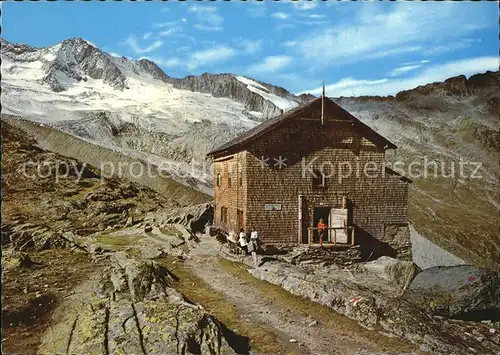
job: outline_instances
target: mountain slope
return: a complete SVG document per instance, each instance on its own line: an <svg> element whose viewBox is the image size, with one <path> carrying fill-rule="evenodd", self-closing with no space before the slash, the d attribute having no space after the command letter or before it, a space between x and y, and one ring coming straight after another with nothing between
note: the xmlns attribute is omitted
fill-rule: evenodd
<svg viewBox="0 0 500 355"><path fill-rule="evenodd" d="M431 240L466 260L484 266L500 270L500 239L498 227L500 202L499 189L499 153L500 147L498 114L500 72L488 72L466 78L462 76L451 78L441 83L434 83L398 93L395 97L376 97L336 98L340 105L395 143L399 147L388 156L390 163L400 162L393 168L414 179L410 191L409 218L419 232Z"/></svg>

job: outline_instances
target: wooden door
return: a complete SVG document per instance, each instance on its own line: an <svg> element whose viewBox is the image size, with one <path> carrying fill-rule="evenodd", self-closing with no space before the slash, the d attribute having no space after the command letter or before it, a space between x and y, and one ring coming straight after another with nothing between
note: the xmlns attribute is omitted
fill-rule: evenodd
<svg viewBox="0 0 500 355"><path fill-rule="evenodd" d="M336 209L332 208L330 212L330 223L329 227L346 227L347 225L348 209ZM338 229L334 232L332 229L330 232L330 239L332 242L335 234L337 243L348 243L347 229Z"/></svg>

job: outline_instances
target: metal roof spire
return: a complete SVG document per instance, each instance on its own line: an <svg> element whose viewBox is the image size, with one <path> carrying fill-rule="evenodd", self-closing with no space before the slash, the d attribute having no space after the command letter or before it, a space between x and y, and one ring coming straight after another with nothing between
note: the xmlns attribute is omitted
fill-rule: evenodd
<svg viewBox="0 0 500 355"><path fill-rule="evenodd" d="M325 87L324 82L323 80L322 89L322 104L321 119L321 123L323 126L324 122L324 111L325 95Z"/></svg>

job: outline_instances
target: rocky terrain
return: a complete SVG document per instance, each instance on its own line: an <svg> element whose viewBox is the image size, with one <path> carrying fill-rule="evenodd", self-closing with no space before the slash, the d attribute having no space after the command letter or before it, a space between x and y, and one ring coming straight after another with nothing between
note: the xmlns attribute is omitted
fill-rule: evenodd
<svg viewBox="0 0 500 355"><path fill-rule="evenodd" d="M494 354L500 351L500 325L496 314L492 310L500 308L500 302L498 282L500 281L498 274L472 267L465 271L459 267L448 267L448 277L430 279L427 274L432 270L422 272L411 262L398 260L387 257L382 257L374 261L345 267L340 264L322 265L312 264L308 262L291 264L289 260L285 261L272 258L262 258L258 267L247 270L255 277L279 286L293 294L312 300L354 320L364 327L376 330L386 335L399 337L417 345L420 351L436 354L468 354L475 353ZM464 314L482 314L483 318L477 317L476 322L451 319L452 312L446 313L447 317L443 317L443 309L458 311ZM223 250L222 255L226 258L252 265L251 257L236 257L227 250ZM435 286L436 279L442 284L449 283L447 287ZM428 291L418 292L424 289Z"/></svg>
<svg viewBox="0 0 500 355"><path fill-rule="evenodd" d="M200 354L231 354L249 351L241 347L244 342L229 345L238 338L200 307L184 300L183 296L170 286L172 279L167 269L152 261L146 262L135 259L122 252L115 252L110 257L110 265L100 273L78 287L73 295L62 306L64 313L55 325L43 335L39 353L44 354L67 353L92 353L97 354L120 353L133 353L156 354L164 353L179 354L191 353Z"/></svg>
<svg viewBox="0 0 500 355"><path fill-rule="evenodd" d="M179 202L167 196L157 194L152 190L133 183L113 178L105 178L97 168L40 148L35 140L24 132L2 121L2 241L9 238L15 239L17 243L31 241L42 244L57 240L53 235L63 235L66 231L84 235L99 231L125 225L130 217L139 222L148 211L180 206ZM20 235L17 230L23 230Z"/></svg>
<svg viewBox="0 0 500 355"><path fill-rule="evenodd" d="M167 255L183 256L195 237L182 224L190 225L195 217L183 220L181 213L177 224L158 230L150 226L148 211L177 210L182 206L175 199L138 185L115 177L105 179L97 168L40 148L36 140L17 128L2 121L2 229L3 335L4 353L115 353L120 351L150 353L206 353L223 354L247 352L245 339L241 340L214 318L198 306L185 300L171 285L173 277L166 268L151 259ZM137 247L138 254L133 255L124 251L129 244ZM126 228L135 228L136 233L127 236ZM109 242L115 252L106 252ZM151 233L148 240L145 233Z"/></svg>

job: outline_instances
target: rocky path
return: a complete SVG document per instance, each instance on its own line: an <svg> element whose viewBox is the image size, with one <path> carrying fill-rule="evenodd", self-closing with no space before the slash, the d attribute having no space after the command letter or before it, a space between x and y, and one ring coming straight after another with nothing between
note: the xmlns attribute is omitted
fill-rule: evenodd
<svg viewBox="0 0 500 355"><path fill-rule="evenodd" d="M286 354L289 347L299 354L344 354L403 353L410 348L406 344L402 344L395 341L391 344L389 337L386 342L384 337L374 331L368 331L358 326L355 322L331 312L332 320L338 320L337 326L332 327L330 323L326 325L309 314L305 314L302 310L298 310L292 305L286 303L286 299L281 299L274 294L265 293L254 284L247 281L245 277L249 274L242 266L240 269L242 277L238 277L233 273L221 267L218 256L220 245L213 238L201 238L198 247L192 250L186 264L193 273L215 290L223 294L226 300L234 305L237 311L244 319L261 326L273 333L285 344L289 344L282 351Z"/></svg>

